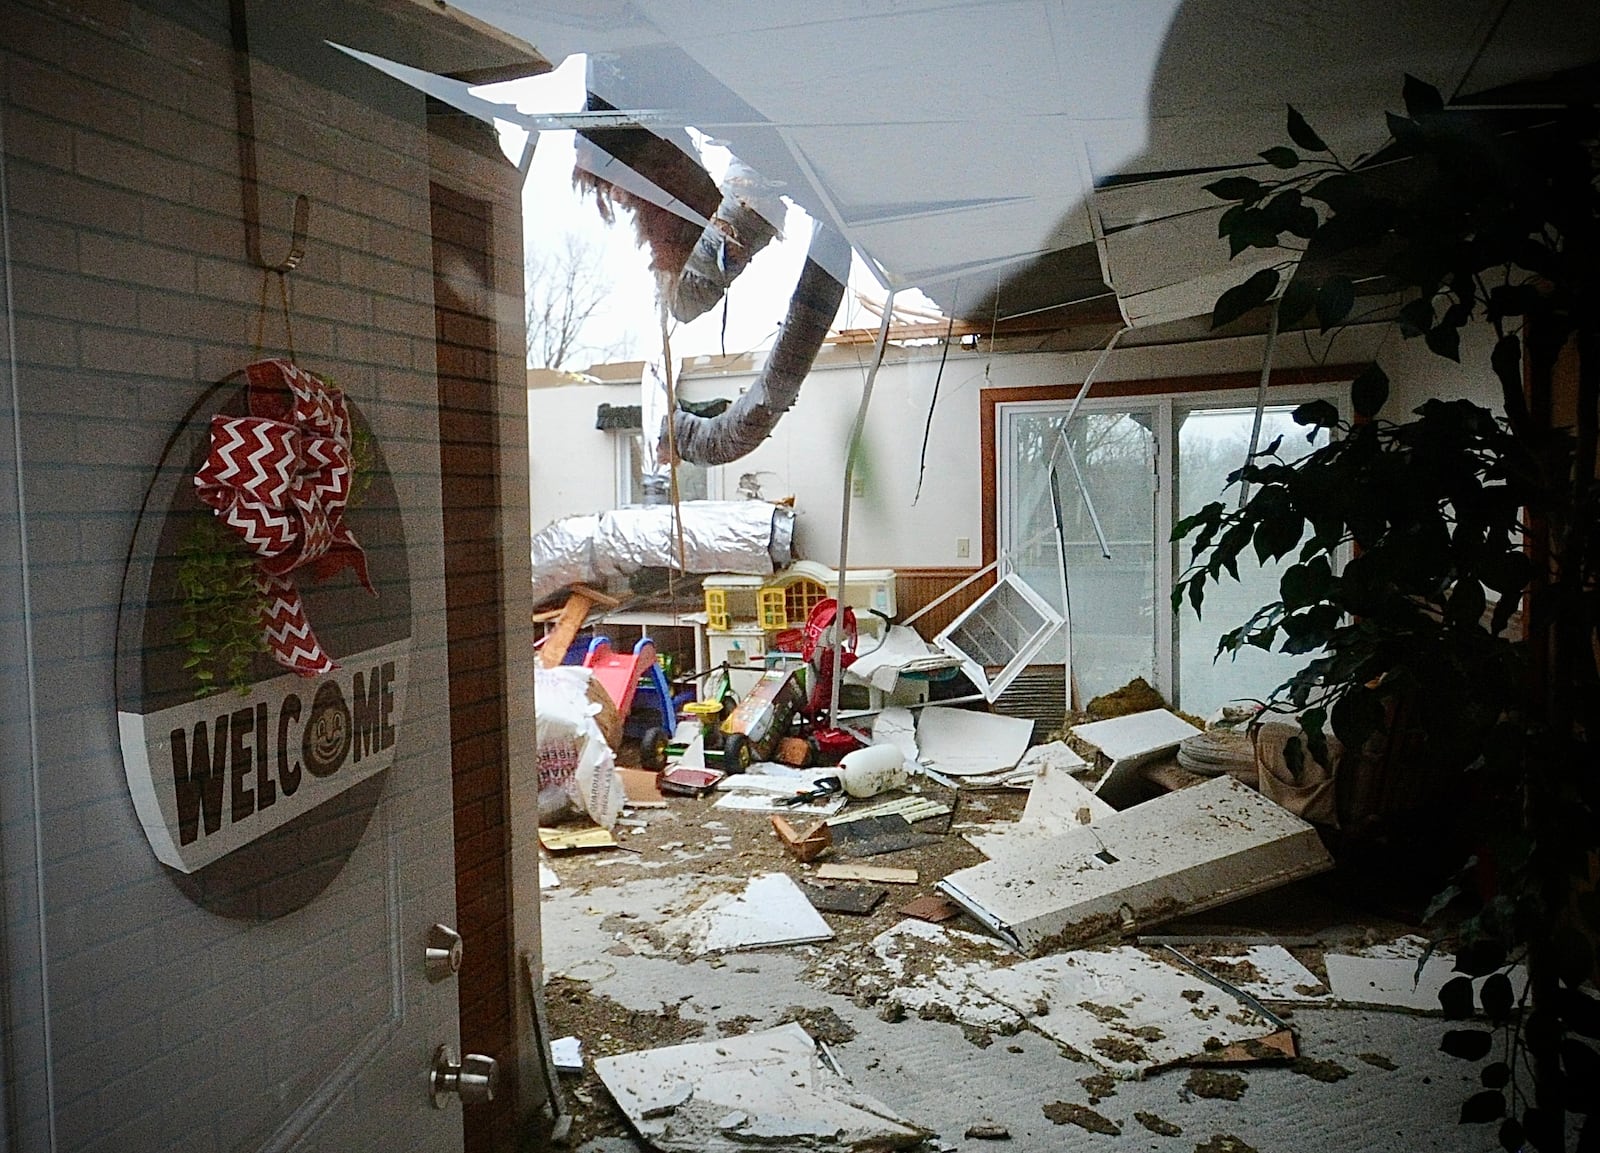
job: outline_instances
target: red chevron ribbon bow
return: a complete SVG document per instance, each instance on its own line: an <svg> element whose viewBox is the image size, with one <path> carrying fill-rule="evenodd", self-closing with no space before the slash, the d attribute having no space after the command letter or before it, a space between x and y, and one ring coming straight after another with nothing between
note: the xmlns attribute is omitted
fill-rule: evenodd
<svg viewBox="0 0 1600 1153"><path fill-rule="evenodd" d="M305 677L326 673L339 667L318 643L291 575L305 565L321 581L351 566L364 586L372 592L363 551L342 520L351 485L351 423L342 392L282 359L254 362L246 370L250 416L212 416L209 454L194 479L198 495L240 538L256 558L258 584L266 599L261 612L262 633L276 662Z"/></svg>

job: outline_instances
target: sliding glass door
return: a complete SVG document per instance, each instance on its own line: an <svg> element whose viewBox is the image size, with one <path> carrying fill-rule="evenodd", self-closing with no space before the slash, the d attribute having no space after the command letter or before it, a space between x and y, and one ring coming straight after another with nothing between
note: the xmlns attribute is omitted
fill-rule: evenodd
<svg viewBox="0 0 1600 1153"><path fill-rule="evenodd" d="M1010 553L1019 576L1069 617L1072 669L1079 697L1086 700L1138 676L1157 680L1155 530L1156 408L1080 411L1063 440L1064 407L1018 405L1001 427L1009 438L1005 454L1009 482L1002 549ZM1063 521L1067 595L1065 599L1055 531L1057 508ZM1065 660L1065 633L1040 656L1040 663ZM1055 480L1054 504L1050 484L1052 460Z"/></svg>
<svg viewBox="0 0 1600 1153"><path fill-rule="evenodd" d="M1142 676L1185 711L1204 715L1231 700L1263 698L1295 670L1299 659L1256 650L1215 660L1218 639L1274 595L1284 563L1257 569L1252 559L1240 564L1240 580L1208 590L1202 619L1186 607L1174 616L1169 607L1172 584L1189 558L1189 547L1169 542L1173 523L1213 499L1237 500L1237 488L1225 490L1227 476L1245 460L1254 416L1253 395L1233 392L1086 401L1062 436L1067 401L1030 402L999 405L998 544L1020 576L1051 603L1068 608L1072 669L1080 703ZM1315 447L1289 417L1296 404L1328 391L1273 389L1273 403L1265 410L1258 444L1264 447L1281 435L1280 454L1287 461ZM1054 533L1057 509L1065 532L1065 598ZM1039 657L1040 663L1067 658L1064 638Z"/></svg>

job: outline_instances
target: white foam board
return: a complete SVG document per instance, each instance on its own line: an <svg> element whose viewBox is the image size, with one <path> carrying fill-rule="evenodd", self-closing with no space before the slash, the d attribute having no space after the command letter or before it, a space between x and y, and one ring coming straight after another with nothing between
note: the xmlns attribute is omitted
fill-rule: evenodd
<svg viewBox="0 0 1600 1153"><path fill-rule="evenodd" d="M1109 803L1118 807L1126 807L1136 803L1143 794L1134 777L1140 767L1175 750L1183 740L1202 731L1166 709L1157 709L1073 727L1072 734L1096 747L1112 763L1095 787L1096 793Z"/></svg>
<svg viewBox="0 0 1600 1153"><path fill-rule="evenodd" d="M1240 1041L1263 1038L1280 1030L1276 1022L1195 973L1129 946L1067 952L973 975L973 985L1024 1016L1028 1025L1121 1078L1135 1078Z"/></svg>
<svg viewBox="0 0 1600 1153"><path fill-rule="evenodd" d="M747 1153L753 1147L795 1148L819 1151L910 1148L922 1142L930 1133L897 1116L886 1104L854 1089L828 1062L801 1026L792 1023L770 1030L596 1059L595 1070L617 1103L646 1141L662 1153Z"/></svg>
<svg viewBox="0 0 1600 1153"><path fill-rule="evenodd" d="M1233 778L1221 777L1138 805L1091 824L1017 846L1016 853L950 874L936 885L1019 950L1031 954L1093 942L1123 932L1133 932L1187 913L1203 910L1328 869L1333 864L1312 827Z"/></svg>
<svg viewBox="0 0 1600 1153"><path fill-rule="evenodd" d="M1034 779L1023 812L1015 822L988 827L980 831L967 833L966 839L991 859L998 859L1020 845L1060 834L1114 815L1117 811L1069 774L1065 768L1044 767Z"/></svg>
<svg viewBox="0 0 1600 1153"><path fill-rule="evenodd" d="M1251 945L1242 948L1222 949L1206 952L1187 948L1182 950L1193 962L1249 995L1263 1001L1313 1003L1325 1003L1332 998L1325 984L1281 945ZM1254 977L1244 978L1225 968L1247 964L1254 973Z"/></svg>
<svg viewBox="0 0 1600 1153"><path fill-rule="evenodd" d="M696 955L830 940L835 934L787 874L771 873L751 878L741 892L716 894L682 920L677 929L686 937L688 950Z"/></svg>
<svg viewBox="0 0 1600 1153"><path fill-rule="evenodd" d="M1029 720L949 707L933 706L921 710L916 737L922 761L938 772L955 777L996 773L1014 767L1027 749L1033 726Z"/></svg>
<svg viewBox="0 0 1600 1153"><path fill-rule="evenodd" d="M1402 1009L1424 1013L1442 1013L1437 994L1445 983L1460 974L1454 972L1454 955L1435 951L1422 963L1420 975L1417 964L1427 950L1426 939L1412 935L1394 941L1344 953L1325 952L1324 962L1334 999L1344 1003ZM1526 970L1520 966L1512 966L1508 972L1515 997L1520 999L1526 986ZM1473 980L1475 996L1485 978Z"/></svg>

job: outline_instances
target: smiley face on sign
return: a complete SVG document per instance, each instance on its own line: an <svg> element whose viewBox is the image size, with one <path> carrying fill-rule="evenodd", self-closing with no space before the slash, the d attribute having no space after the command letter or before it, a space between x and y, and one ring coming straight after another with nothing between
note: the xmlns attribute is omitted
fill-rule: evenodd
<svg viewBox="0 0 1600 1153"><path fill-rule="evenodd" d="M180 889L203 907L224 915L266 920L304 906L332 881L362 838L394 760L409 669L411 618L407 549L394 485L381 449L359 412L334 388L283 361L251 365L245 387L209 389L170 440L142 511L124 580L117 658L117 704L124 766L134 807L153 851Z"/></svg>

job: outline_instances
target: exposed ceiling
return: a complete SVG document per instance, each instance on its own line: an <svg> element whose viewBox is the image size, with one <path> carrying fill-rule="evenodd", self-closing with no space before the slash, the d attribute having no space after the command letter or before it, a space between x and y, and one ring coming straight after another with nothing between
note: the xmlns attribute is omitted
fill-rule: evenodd
<svg viewBox="0 0 1600 1153"><path fill-rule="evenodd" d="M1402 74L1416 74L1459 104L1538 100L1538 82L1600 61L1600 5L1590 0L1145 0L806 0L464 0L458 8L533 45L550 60L588 52L591 90L615 108L663 110L722 141L816 217L834 224L892 287L919 287L959 316L990 319L1114 298L1128 322L1145 325L1206 313L1219 292L1254 269L1246 259L1231 261L1215 227L1223 206L1201 188L1219 172L1265 166L1256 153L1284 141L1285 104L1294 104L1343 159L1378 150L1386 139L1383 110L1398 107Z"/></svg>

